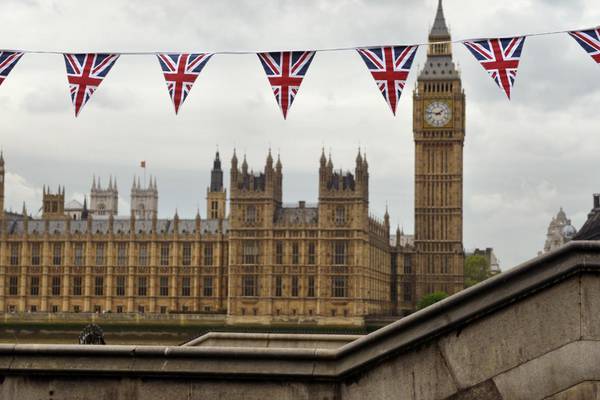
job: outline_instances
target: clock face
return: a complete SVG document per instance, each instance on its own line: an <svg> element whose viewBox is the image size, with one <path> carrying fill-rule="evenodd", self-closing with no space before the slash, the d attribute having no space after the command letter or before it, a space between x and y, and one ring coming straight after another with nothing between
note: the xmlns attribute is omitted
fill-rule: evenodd
<svg viewBox="0 0 600 400"><path fill-rule="evenodd" d="M450 120L451 116L451 110L448 103L439 101L433 101L426 106L425 113L425 119L428 124L432 126L439 127L445 126Z"/></svg>

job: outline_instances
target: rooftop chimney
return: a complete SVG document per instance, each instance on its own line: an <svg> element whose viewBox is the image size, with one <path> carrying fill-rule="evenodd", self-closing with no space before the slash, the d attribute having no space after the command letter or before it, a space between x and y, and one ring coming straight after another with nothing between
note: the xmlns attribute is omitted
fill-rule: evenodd
<svg viewBox="0 0 600 400"><path fill-rule="evenodd" d="M596 209L600 209L600 193L595 193L593 196L593 208Z"/></svg>

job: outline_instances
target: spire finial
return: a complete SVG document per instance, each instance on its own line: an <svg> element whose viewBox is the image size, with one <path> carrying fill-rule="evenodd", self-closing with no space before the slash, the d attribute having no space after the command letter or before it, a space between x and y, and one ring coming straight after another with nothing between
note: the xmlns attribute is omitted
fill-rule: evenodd
<svg viewBox="0 0 600 400"><path fill-rule="evenodd" d="M438 0L438 5L436 15L433 26L430 33L430 37L441 38L449 38L450 34L446 24L443 8L442 0Z"/></svg>

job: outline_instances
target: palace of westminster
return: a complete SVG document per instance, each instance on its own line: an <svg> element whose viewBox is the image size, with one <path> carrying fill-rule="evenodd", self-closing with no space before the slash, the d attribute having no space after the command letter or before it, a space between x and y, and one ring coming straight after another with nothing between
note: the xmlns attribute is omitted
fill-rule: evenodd
<svg viewBox="0 0 600 400"><path fill-rule="evenodd" d="M465 96L452 57L450 38L440 3L430 35L426 64L419 74L414 94L413 126L415 146L415 235L391 234L388 214L380 221L369 214L369 165L359 151L353 172L335 170L331 158L321 154L318 177L318 205L300 202L292 208L282 204L282 162L268 154L263 172L250 172L245 157L239 166L235 151L231 161L229 194L225 188L219 153L215 158L207 195L206 217L162 219L157 216L158 190L155 178L144 188L137 179L131 189L131 213L124 217L118 215L118 195L116 179L104 187L94 178L88 204L65 203L65 187L54 192L44 187L41 219L30 217L24 205L22 213L4 212L5 161L0 155L0 312L33 312L54 313L77 312L148 313L224 313L231 322L312 321L320 323L360 323L366 316L403 315L413 311L420 297L439 290L452 294L463 289L464 253L462 239L463 150L465 119Z"/></svg>

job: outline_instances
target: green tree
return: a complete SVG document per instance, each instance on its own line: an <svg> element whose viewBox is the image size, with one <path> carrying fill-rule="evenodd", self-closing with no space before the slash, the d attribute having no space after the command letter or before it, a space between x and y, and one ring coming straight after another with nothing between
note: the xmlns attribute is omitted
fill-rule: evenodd
<svg viewBox="0 0 600 400"><path fill-rule="evenodd" d="M426 295L421 298L417 304L417 309L419 310L427 307L449 296L448 295L447 293L442 291L437 291L439 292L434 292Z"/></svg>
<svg viewBox="0 0 600 400"><path fill-rule="evenodd" d="M480 255L471 255L467 257L466 256L464 270L465 287L469 287L474 285L485 280L491 276L491 270L486 258Z"/></svg>

